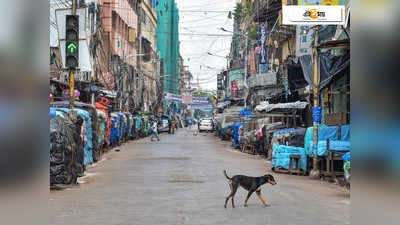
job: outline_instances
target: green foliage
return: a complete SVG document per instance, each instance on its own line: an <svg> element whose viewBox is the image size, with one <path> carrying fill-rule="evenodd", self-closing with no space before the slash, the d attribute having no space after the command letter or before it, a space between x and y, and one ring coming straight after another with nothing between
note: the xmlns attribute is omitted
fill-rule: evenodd
<svg viewBox="0 0 400 225"><path fill-rule="evenodd" d="M238 23L241 23L243 20L244 19L251 16L253 12L253 5L250 1L246 1L244 8L243 5L241 3L237 3L237 4L234 11L233 16L234 14L234 19L238 21Z"/></svg>
<svg viewBox="0 0 400 225"><path fill-rule="evenodd" d="M240 22L243 18L243 11L244 11L243 7L241 3L237 3L237 4L234 11L233 16L234 14L234 19Z"/></svg>
<svg viewBox="0 0 400 225"><path fill-rule="evenodd" d="M250 24L249 27L249 39L252 40L257 40L258 38L258 24Z"/></svg>

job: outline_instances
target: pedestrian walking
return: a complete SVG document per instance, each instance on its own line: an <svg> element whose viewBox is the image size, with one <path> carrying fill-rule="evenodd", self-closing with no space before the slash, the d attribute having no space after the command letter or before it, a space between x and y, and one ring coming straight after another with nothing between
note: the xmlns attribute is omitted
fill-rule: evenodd
<svg viewBox="0 0 400 225"><path fill-rule="evenodd" d="M192 126L193 134L195 136L197 136L199 131L199 127L198 124L199 124L197 120L195 119L194 118L194 122Z"/></svg>
<svg viewBox="0 0 400 225"><path fill-rule="evenodd" d="M158 132L158 125L157 121L154 121L152 127L152 135L151 140L152 142L155 137L159 142L160 140Z"/></svg>

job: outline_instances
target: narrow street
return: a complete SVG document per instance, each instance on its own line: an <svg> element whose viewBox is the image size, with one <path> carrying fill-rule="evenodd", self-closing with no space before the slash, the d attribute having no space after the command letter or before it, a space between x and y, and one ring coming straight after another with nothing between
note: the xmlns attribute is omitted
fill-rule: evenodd
<svg viewBox="0 0 400 225"><path fill-rule="evenodd" d="M119 152L113 150L103 156L102 161L88 168L86 177L80 178L80 185L66 190L52 191L50 195L50 208L54 210L49 224L58 225L152 225L205 224L214 225L221 224L240 225L244 224L259 225L312 225L349 224L350 214L350 200L343 189L327 182L311 180L307 177L291 176L272 173L278 184L274 186L267 184L261 187L265 200L272 206L266 209L255 194L250 198L248 208L242 207L247 193L239 187L235 200L237 208L232 209L230 201L226 210L223 206L224 201L229 192L229 187L226 179L223 175L223 170L227 169L229 176L240 174L252 176L260 176L269 172L270 165L264 159L234 151L230 146L231 142L222 142L211 134L202 133L198 136L193 136L188 130L180 129L175 135L161 134L161 142L153 143L147 138L127 143L119 147Z"/></svg>

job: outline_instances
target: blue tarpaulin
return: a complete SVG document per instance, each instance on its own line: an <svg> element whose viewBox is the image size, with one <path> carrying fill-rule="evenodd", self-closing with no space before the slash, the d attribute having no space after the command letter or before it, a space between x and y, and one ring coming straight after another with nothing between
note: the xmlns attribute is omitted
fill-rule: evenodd
<svg viewBox="0 0 400 225"><path fill-rule="evenodd" d="M110 138L110 142L112 147L115 147L117 138L118 136L118 127L117 129L118 123L118 117L116 117L112 116L111 119L111 123L112 123L111 127Z"/></svg>
<svg viewBox="0 0 400 225"><path fill-rule="evenodd" d="M239 132L240 125L241 127L243 124L242 122L238 122L234 124L234 142L233 144L235 149L238 143L239 135L238 131Z"/></svg>
<svg viewBox="0 0 400 225"><path fill-rule="evenodd" d="M242 115L247 116L252 114L252 112L250 110L244 109L239 112L239 116L244 116Z"/></svg>
<svg viewBox="0 0 400 225"><path fill-rule="evenodd" d="M231 123L225 126L226 127L221 128L221 134L225 134L229 128L234 128L234 125L235 124Z"/></svg>
<svg viewBox="0 0 400 225"><path fill-rule="evenodd" d="M138 118L137 116L135 125L136 131L137 132L140 130L141 126L142 119L139 117Z"/></svg>
<svg viewBox="0 0 400 225"><path fill-rule="evenodd" d="M87 140L86 141L84 148L84 165L87 165L93 163L93 144L92 140L93 136L92 131L92 120L90 116L89 112L88 112L84 110L75 108L74 110L78 113L77 114L84 118L86 127L86 133L85 135ZM56 108L56 110L67 112L70 110L67 108Z"/></svg>
<svg viewBox="0 0 400 225"><path fill-rule="evenodd" d="M331 150L342 151L349 151L350 149L350 142L348 141L330 141L330 148ZM327 141L319 141L318 144L317 152L318 156L326 156L327 154ZM312 156L314 155L312 154L311 154Z"/></svg>
<svg viewBox="0 0 400 225"><path fill-rule="evenodd" d="M337 141L338 139L338 131L339 127L337 126L328 126L321 124L320 125L318 129L318 141L325 141L328 139L331 141ZM313 142L313 127L311 127L307 129L305 137L305 148L307 155L312 156ZM350 141L350 125L343 125L341 128L341 141Z"/></svg>
<svg viewBox="0 0 400 225"><path fill-rule="evenodd" d="M281 130L274 132L273 136L278 135L288 134L294 132L298 132L305 131L305 129L297 129L291 128L293 129L287 129Z"/></svg>
<svg viewBox="0 0 400 225"><path fill-rule="evenodd" d="M123 113L117 113L119 122L118 120L119 125L118 134L119 139L122 140L124 135L125 134L127 130L126 127L127 127L124 119L125 117Z"/></svg>
<svg viewBox="0 0 400 225"><path fill-rule="evenodd" d="M346 154L342 156L342 159L345 161L350 161L351 159L351 153L350 152L346 153Z"/></svg>
<svg viewBox="0 0 400 225"><path fill-rule="evenodd" d="M303 148L274 144L273 147L272 160L272 164L273 168L279 168L289 169L290 155L292 154L301 155L300 166L300 168L304 171L306 171L307 165L307 159L305 151L305 149ZM296 167L297 169L297 165L295 162L294 167L295 168Z"/></svg>

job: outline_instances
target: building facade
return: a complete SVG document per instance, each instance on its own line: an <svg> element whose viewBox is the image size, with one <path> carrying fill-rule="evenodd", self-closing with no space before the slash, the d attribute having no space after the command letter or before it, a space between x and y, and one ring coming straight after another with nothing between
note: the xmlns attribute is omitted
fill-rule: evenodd
<svg viewBox="0 0 400 225"><path fill-rule="evenodd" d="M178 86L179 78L179 15L177 6L174 0L160 0L157 5L158 23L158 32L157 49L160 54L161 66L161 76L163 76L163 91L167 93L179 94Z"/></svg>

